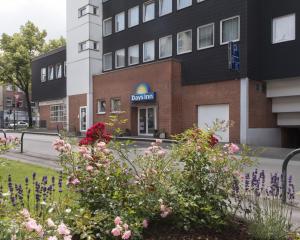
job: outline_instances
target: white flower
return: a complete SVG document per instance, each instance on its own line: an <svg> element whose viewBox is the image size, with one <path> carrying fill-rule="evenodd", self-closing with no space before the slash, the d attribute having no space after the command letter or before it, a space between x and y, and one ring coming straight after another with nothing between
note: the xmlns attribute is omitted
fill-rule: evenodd
<svg viewBox="0 0 300 240"><path fill-rule="evenodd" d="M70 214L72 210L70 209L66 209L65 212L69 214L69 212Z"/></svg>

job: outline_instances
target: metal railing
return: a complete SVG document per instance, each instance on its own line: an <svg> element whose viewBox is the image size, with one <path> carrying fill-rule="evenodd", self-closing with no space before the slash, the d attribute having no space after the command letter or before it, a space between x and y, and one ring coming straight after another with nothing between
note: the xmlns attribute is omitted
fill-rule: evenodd
<svg viewBox="0 0 300 240"><path fill-rule="evenodd" d="M6 139L7 137L6 132L2 129L0 129L0 132L4 134L4 138Z"/></svg>
<svg viewBox="0 0 300 240"><path fill-rule="evenodd" d="M34 132L24 131L26 132L22 132L21 139L21 151L19 152L23 153L24 151L24 136L25 134L34 135L50 136L59 136L57 137L61 138L61 135L58 133L54 133L38 132Z"/></svg>
<svg viewBox="0 0 300 240"><path fill-rule="evenodd" d="M300 154L300 149L297 149L288 154L284 161L282 168L282 202L285 204L287 200L287 168L289 163L292 158L299 154Z"/></svg>

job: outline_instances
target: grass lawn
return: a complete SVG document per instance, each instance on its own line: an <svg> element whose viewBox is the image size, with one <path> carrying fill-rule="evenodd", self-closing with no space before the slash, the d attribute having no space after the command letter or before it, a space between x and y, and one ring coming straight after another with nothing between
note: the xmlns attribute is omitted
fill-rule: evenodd
<svg viewBox="0 0 300 240"><path fill-rule="evenodd" d="M0 159L0 162L4 161L4 164L0 164L0 185L2 185L6 191L7 187L8 177L9 173L12 177L12 179L13 183L22 184L26 183L25 182L25 178L28 177L30 182L31 180L32 182L32 177L33 173L36 173L36 177L39 182L43 177L44 176L48 176L48 179L51 179L52 175L58 178L59 174L57 171L51 169L38 166L19 162L17 161L2 159Z"/></svg>

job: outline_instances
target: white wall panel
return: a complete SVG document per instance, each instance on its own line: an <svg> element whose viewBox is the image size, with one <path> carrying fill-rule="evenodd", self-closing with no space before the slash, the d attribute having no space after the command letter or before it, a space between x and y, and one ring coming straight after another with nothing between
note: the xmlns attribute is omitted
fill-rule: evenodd
<svg viewBox="0 0 300 240"><path fill-rule="evenodd" d="M273 98L272 101L272 110L275 114L276 113L300 112L300 96L296 96L294 97L289 97Z"/></svg>
<svg viewBox="0 0 300 240"><path fill-rule="evenodd" d="M294 78L290 79L283 79L273 80L267 81L267 97L272 98L277 97L296 96L300 96L300 78Z"/></svg>
<svg viewBox="0 0 300 240"><path fill-rule="evenodd" d="M279 113L278 116L278 125L281 126L300 126L300 113Z"/></svg>

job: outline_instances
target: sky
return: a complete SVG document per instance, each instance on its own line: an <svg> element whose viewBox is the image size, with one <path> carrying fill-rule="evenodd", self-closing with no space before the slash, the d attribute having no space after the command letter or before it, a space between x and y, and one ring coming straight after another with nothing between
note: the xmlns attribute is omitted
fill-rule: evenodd
<svg viewBox="0 0 300 240"><path fill-rule="evenodd" d="M2 36L2 33L12 34L19 31L20 26L25 24L26 22L30 20L42 30L46 30L48 34L47 40L57 38L61 36L65 37L66 33L66 0L0 0L0 33Z"/></svg>

